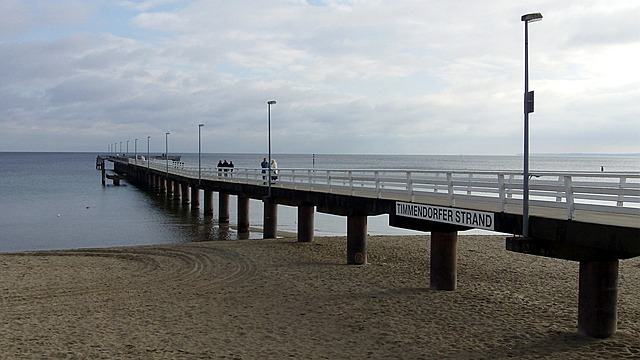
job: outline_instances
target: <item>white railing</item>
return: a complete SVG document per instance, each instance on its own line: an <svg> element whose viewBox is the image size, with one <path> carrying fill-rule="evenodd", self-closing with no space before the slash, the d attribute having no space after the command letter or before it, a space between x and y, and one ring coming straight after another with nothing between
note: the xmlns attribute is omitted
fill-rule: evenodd
<svg viewBox="0 0 640 360"><path fill-rule="evenodd" d="M336 169L286 169L277 169L277 180L273 181L272 187L412 202L502 212L521 213L523 198L523 173L504 171L432 171L389 169L354 169L350 170ZM640 173L533 172L529 181L529 206L555 209L562 212L565 219L575 219L576 211L588 211L633 216L639 216L635 226L640 226ZM219 168L202 167L200 171L202 179L265 186L267 174L260 168L234 168L226 172ZM198 179L198 167L169 162L168 173ZM137 165L167 172L167 163L163 160L137 160ZM135 163L135 159L129 159L129 163Z"/></svg>

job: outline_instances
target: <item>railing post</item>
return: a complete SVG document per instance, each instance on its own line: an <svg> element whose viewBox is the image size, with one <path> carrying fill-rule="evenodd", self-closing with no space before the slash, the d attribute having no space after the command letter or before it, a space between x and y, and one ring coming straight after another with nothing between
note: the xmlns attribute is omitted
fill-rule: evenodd
<svg viewBox="0 0 640 360"><path fill-rule="evenodd" d="M327 181L328 191L330 194L332 189L331 178L331 174L330 176L331 171L329 170L327 170Z"/></svg>
<svg viewBox="0 0 640 360"><path fill-rule="evenodd" d="M506 202L505 187L504 174L500 173L498 175L499 199L500 211L505 213L506 209Z"/></svg>
<svg viewBox="0 0 640 360"><path fill-rule="evenodd" d="M449 205L451 206L455 206L454 191L452 176L452 174L453 173L449 172L446 174L447 178L447 186L449 201Z"/></svg>
<svg viewBox="0 0 640 360"><path fill-rule="evenodd" d="M409 201L412 202L414 201L414 197L412 179L412 173L409 171L406 172L407 178L407 189L409 197Z"/></svg>
<svg viewBox="0 0 640 360"><path fill-rule="evenodd" d="M574 198L572 190L572 179L570 175L565 175L564 178L565 193L566 197L567 207L567 215L569 220L572 220L574 217Z"/></svg>
<svg viewBox="0 0 640 360"><path fill-rule="evenodd" d="M618 199L616 205L620 207L622 207L624 202L624 193L626 181L626 177L625 176L621 176L620 179L619 189L620 191L618 195Z"/></svg>
<svg viewBox="0 0 640 360"><path fill-rule="evenodd" d="M380 198L381 196L380 191L380 184L379 171L374 171L374 175L376 192L376 198Z"/></svg>
<svg viewBox="0 0 640 360"><path fill-rule="evenodd" d="M564 183L564 177L562 176L558 176L558 185L559 187L563 187ZM559 190L557 191L556 202L561 202L562 200L562 191Z"/></svg>
<svg viewBox="0 0 640 360"><path fill-rule="evenodd" d="M353 171L349 170L347 173L347 174L349 177L349 193L352 197L353 195Z"/></svg>

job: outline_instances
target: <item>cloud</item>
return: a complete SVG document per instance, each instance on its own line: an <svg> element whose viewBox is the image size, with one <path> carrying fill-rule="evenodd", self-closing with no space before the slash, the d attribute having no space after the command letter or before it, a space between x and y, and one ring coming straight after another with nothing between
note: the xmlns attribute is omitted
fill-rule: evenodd
<svg viewBox="0 0 640 360"><path fill-rule="evenodd" d="M30 150L34 137L52 139L37 145L46 150L92 150L95 145L120 139L157 137L169 129L175 151L192 151L198 123L206 123L206 134L212 137L209 152L261 152L266 150L266 100L274 99L272 131L275 152L335 153L514 154L522 148L523 28L519 15L532 11L530 6L502 0L489 3L459 0L442 3L418 1L317 1L285 0L268 3L247 0L230 2L194 1L120 1L116 3L86 2L64 1L60 7L51 6L46 1L3 1L1 14L14 14L0 31L0 127L0 150ZM598 1L538 2L545 19L530 26L530 88L536 92L536 111L532 116L532 146L537 152L569 150L573 152L634 151L640 142L640 89L637 65L640 38L634 16L640 7L633 1L621 1L603 7ZM69 148L68 134L81 134L85 148ZM24 127L34 136L25 137Z"/></svg>

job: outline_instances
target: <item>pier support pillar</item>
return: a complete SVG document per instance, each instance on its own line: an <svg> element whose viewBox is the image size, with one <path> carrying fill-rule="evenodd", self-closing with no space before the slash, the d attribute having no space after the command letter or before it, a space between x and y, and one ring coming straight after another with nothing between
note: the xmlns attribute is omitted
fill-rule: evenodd
<svg viewBox="0 0 640 360"><path fill-rule="evenodd" d="M298 219L297 232L298 242L312 242L314 235L314 205L299 205L297 209Z"/></svg>
<svg viewBox="0 0 640 360"><path fill-rule="evenodd" d="M457 231L449 232L431 232L431 238L430 277L430 288L437 290L447 290L452 291L456 289L457 283Z"/></svg>
<svg viewBox="0 0 640 360"><path fill-rule="evenodd" d="M191 209L198 209L200 204L199 191L199 190L198 186L191 186Z"/></svg>
<svg viewBox="0 0 640 360"><path fill-rule="evenodd" d="M167 197L172 198L173 196L173 180L166 178L165 183L166 181L166 189Z"/></svg>
<svg viewBox="0 0 640 360"><path fill-rule="evenodd" d="M219 195L219 224L229 224L229 194L220 192Z"/></svg>
<svg viewBox="0 0 640 360"><path fill-rule="evenodd" d="M181 197L181 188L180 184L178 180L174 180L172 181L173 187L173 199L180 199Z"/></svg>
<svg viewBox="0 0 640 360"><path fill-rule="evenodd" d="M160 193L164 193L167 192L167 179L163 177L161 177L160 180Z"/></svg>
<svg viewBox="0 0 640 360"><path fill-rule="evenodd" d="M268 199L263 200L264 205L263 218L263 239L276 238L277 234L277 203L273 202L272 200L267 198Z"/></svg>
<svg viewBox="0 0 640 360"><path fill-rule="evenodd" d="M213 190L208 189L204 189L204 214L209 215L213 214Z"/></svg>
<svg viewBox="0 0 640 360"><path fill-rule="evenodd" d="M180 185L181 189L182 201L183 204L188 204L190 201L189 184L187 183L181 183Z"/></svg>
<svg viewBox="0 0 640 360"><path fill-rule="evenodd" d="M249 215L249 210L250 198L245 196L237 196L237 229L238 233L248 233L250 224Z"/></svg>
<svg viewBox="0 0 640 360"><path fill-rule="evenodd" d="M151 188L153 191L159 191L159 181L156 175L154 174L149 174L150 178Z"/></svg>
<svg viewBox="0 0 640 360"><path fill-rule="evenodd" d="M618 276L619 260L613 260L611 261L580 261L579 270L578 331L581 334L597 338L606 338L614 335L617 329L617 304Z"/></svg>
<svg viewBox="0 0 640 360"><path fill-rule="evenodd" d="M367 227L367 215L349 215L347 218L347 264L364 265L367 263L367 251L366 247Z"/></svg>

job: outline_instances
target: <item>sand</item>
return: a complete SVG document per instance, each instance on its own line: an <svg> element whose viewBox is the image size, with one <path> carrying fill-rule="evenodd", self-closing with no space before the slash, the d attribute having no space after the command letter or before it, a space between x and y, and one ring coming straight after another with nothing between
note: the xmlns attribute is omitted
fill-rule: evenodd
<svg viewBox="0 0 640 360"><path fill-rule="evenodd" d="M447 359L557 358L568 359L607 358L640 359L640 258L620 261L619 285L618 332L611 338L598 340L576 334L578 263L507 252L503 236L460 236L458 247L458 289L454 291L429 290L429 236L425 236L369 237L367 266L346 265L346 239L342 237L318 237L311 243L298 243L294 238L214 242L118 248L0 254L0 359Z"/></svg>

